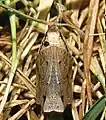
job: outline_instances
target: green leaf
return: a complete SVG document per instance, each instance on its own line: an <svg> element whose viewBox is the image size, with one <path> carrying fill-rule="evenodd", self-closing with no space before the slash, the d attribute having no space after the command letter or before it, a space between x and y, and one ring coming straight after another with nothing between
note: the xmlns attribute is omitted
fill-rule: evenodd
<svg viewBox="0 0 106 120"><path fill-rule="evenodd" d="M83 120L96 120L96 119L103 110L105 107L105 96L102 97L98 100L97 101L92 107L85 115L83 118Z"/></svg>

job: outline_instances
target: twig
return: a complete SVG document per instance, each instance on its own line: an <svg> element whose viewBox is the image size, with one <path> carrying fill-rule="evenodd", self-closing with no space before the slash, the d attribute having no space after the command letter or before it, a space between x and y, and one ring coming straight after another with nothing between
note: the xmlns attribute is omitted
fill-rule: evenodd
<svg viewBox="0 0 106 120"><path fill-rule="evenodd" d="M27 19L37 22L44 24L51 25L54 23L52 22L48 22L40 19L34 18L30 16L20 12L15 9L8 6L0 3L0 7L2 7L15 14L18 16L20 16L26 19ZM71 24L61 23L55 23L55 25L60 26L66 26L70 27L74 29L77 27L73 26L69 25ZM84 35L85 34L81 35L84 36Z"/></svg>
<svg viewBox="0 0 106 120"><path fill-rule="evenodd" d="M15 14L24 18L32 20L36 22L39 22L45 24L50 24L46 21L35 18L29 16L20 12L15 9L8 6L0 3L0 7L2 7Z"/></svg>

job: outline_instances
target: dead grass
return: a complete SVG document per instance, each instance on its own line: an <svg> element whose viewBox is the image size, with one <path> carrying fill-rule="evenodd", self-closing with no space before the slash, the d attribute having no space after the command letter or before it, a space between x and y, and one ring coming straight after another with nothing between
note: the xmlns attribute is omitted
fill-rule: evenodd
<svg viewBox="0 0 106 120"><path fill-rule="evenodd" d="M58 9L55 11L51 7L53 1L47 4L49 6L44 6L44 2L39 4L35 2L30 1L13 3L9 4L11 8L13 4L17 4L18 8L18 12L9 9L5 10L4 8L0 7L0 63L0 103L1 101L0 107L1 108L0 120L14 120L18 119L24 115L29 120L40 120L35 113L34 110L36 107L35 103L36 93L36 71L35 73L36 65L36 59L41 43L48 28L48 24L52 24L48 21L53 21L59 18L61 23L54 23L59 26L62 34L69 49L70 53L72 53L74 59L73 70L73 80L72 78L73 86L73 101L72 110L74 120L81 120L83 117L96 101L103 96L104 96L105 92L106 67L106 47L105 32L104 34L105 28L105 0L70 0L69 2L66 0L66 2L63 2L63 5L55 2L53 7ZM12 48L11 35L10 28L8 19L6 20L9 15L6 11L11 11L18 15L16 27L17 27L17 68L14 74L11 71ZM12 83L9 90L8 88L7 98L5 97L7 85L9 84L9 77L12 81ZM50 9L52 12L54 11L54 16L50 19ZM19 14L21 10L25 14L29 15L30 17ZM7 103L3 103L5 98L6 102ZM32 18L36 18L34 22ZM18 105L19 110L16 109ZM105 112L104 114L105 118L106 119ZM59 14L56 13L59 11ZM16 110L15 112L12 111Z"/></svg>

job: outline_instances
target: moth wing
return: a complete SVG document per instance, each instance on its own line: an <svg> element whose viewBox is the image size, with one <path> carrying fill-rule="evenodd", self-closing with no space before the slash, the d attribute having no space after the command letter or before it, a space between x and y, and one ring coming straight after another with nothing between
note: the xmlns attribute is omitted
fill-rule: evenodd
<svg viewBox="0 0 106 120"><path fill-rule="evenodd" d="M47 67L48 67L47 63L48 57L47 59L46 51L41 51L39 54L39 55L36 61L36 76L37 80L36 85L36 99L37 103L41 104L42 105L44 101L44 97L46 94L47 84L47 80L46 82L45 76L48 76L45 74L49 73L47 71Z"/></svg>
<svg viewBox="0 0 106 120"><path fill-rule="evenodd" d="M44 112L53 112L51 111L59 112L63 112L64 110L64 106L62 101L60 95L56 94L50 94L52 95L47 96L44 104Z"/></svg>
<svg viewBox="0 0 106 120"><path fill-rule="evenodd" d="M61 92L62 94L61 95L63 96L63 100L65 107L67 104L71 104L72 100L72 77L71 79L72 75L72 65L73 61L71 55L66 51L61 49L57 51L60 53L58 53L59 55L59 68L61 76Z"/></svg>

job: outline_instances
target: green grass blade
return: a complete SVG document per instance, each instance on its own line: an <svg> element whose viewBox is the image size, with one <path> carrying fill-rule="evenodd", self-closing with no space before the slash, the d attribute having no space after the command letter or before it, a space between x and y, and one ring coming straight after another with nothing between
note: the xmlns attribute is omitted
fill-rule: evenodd
<svg viewBox="0 0 106 120"><path fill-rule="evenodd" d="M83 118L83 120L96 120L96 119L103 110L104 110L105 106L105 96L104 96L100 98L92 107L85 115Z"/></svg>

